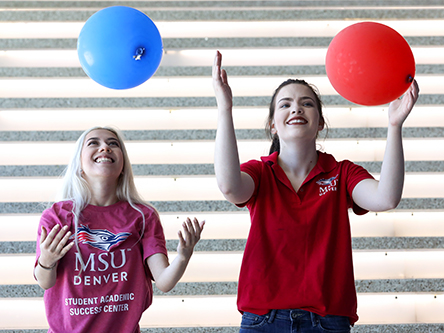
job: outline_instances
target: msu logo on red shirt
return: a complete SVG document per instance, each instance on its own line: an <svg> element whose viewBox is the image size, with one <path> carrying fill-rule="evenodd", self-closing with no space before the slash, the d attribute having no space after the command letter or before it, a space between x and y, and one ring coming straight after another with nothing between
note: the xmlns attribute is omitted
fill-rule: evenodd
<svg viewBox="0 0 444 333"><path fill-rule="evenodd" d="M124 232L115 234L105 229L91 229L87 226L81 225L78 229L77 235L79 240L84 244L87 244L91 246L105 251L109 251L111 247L119 244L127 239L132 233Z"/></svg>
<svg viewBox="0 0 444 333"><path fill-rule="evenodd" d="M316 182L320 187L319 188L319 196L322 196L329 192L336 191L337 191L337 186L338 176L340 175L337 174L336 176L326 179L321 179Z"/></svg>

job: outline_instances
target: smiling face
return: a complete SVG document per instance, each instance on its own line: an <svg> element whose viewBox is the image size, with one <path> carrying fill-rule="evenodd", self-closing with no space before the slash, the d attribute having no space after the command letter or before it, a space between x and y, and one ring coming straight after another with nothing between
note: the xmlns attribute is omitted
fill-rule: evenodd
<svg viewBox="0 0 444 333"><path fill-rule="evenodd" d="M271 124L271 133L278 135L281 141L291 140L298 138L302 138L306 140L315 140L319 131L323 129L324 123L319 111L316 97L311 88L301 84L292 83L282 87L276 95L275 102L275 110L273 120Z"/></svg>
<svg viewBox="0 0 444 333"><path fill-rule="evenodd" d="M82 148L81 155L81 163L83 172L82 177L89 181L94 179L103 178L114 179L116 182L123 170L124 160L120 142L115 134L105 129L96 129L98 130L93 130L86 135Z"/></svg>

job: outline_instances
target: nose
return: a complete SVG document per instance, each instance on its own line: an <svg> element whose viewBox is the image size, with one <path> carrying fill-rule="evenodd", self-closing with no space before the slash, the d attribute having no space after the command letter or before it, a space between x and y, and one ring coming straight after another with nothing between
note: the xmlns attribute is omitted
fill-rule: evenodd
<svg viewBox="0 0 444 333"><path fill-rule="evenodd" d="M303 114L304 112L304 111L301 107L297 107L296 109L292 111L292 113L299 114Z"/></svg>
<svg viewBox="0 0 444 333"><path fill-rule="evenodd" d="M106 144L105 144L101 146L100 151L101 152L110 152L112 151L110 146Z"/></svg>

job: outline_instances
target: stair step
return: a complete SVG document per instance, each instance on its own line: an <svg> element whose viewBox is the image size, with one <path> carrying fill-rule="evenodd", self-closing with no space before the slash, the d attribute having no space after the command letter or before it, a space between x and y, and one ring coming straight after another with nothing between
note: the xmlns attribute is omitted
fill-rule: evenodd
<svg viewBox="0 0 444 333"><path fill-rule="evenodd" d="M126 108L130 107L135 108L158 108L161 104L163 109L174 108L201 107L214 107L216 106L214 97L171 97L167 99L164 98L148 97L106 98L95 97L91 98L0 98L0 103L3 109L44 109L55 108L60 109L65 108L69 109L74 108ZM269 96L249 97L238 97L234 96L233 101L234 107L240 107L267 106L269 103ZM439 105L444 104L444 95L438 94L422 94L419 98L418 106L423 105ZM349 106L356 105L339 96L333 95L325 95L323 98L323 103L330 106Z"/></svg>
<svg viewBox="0 0 444 333"><path fill-rule="evenodd" d="M209 200L207 201L183 201L179 202L175 201L151 201L151 204L160 212L187 212L190 214L193 212L231 212L246 211L246 208L240 208L226 201ZM421 211L426 210L440 210L444 209L444 200L441 198L412 198L408 199L404 198L395 210ZM42 213L44 209L48 208L50 205L44 202L0 202L0 211L3 214L23 214Z"/></svg>
<svg viewBox="0 0 444 333"><path fill-rule="evenodd" d="M440 278L444 277L444 257L442 248L428 248L426 249L412 249L403 250L397 249L379 249L353 250L353 257L355 278L359 280L413 278L417 279ZM242 251L196 251L181 281L186 282L216 282L237 281L243 255ZM32 273L35 262L35 254L2 254L0 258L0 262L6 271L0 277L0 284L33 284L35 281ZM84 282L99 286L106 281L99 276L97 282L87 275ZM104 265L91 260L91 264L87 269L95 269ZM177 252L170 252L169 257L172 261L176 256Z"/></svg>
<svg viewBox="0 0 444 333"><path fill-rule="evenodd" d="M216 130L144 130L122 131L126 141L185 141L214 140L216 135ZM6 142L10 141L19 142L36 142L55 141L59 142L70 141L76 141L84 131L0 131L0 142ZM328 139L379 139L386 139L387 135L387 128L332 128L328 129ZM403 130L403 138L444 138L444 127L406 127ZM264 129L240 129L236 130L237 140L263 140L268 142Z"/></svg>
<svg viewBox="0 0 444 333"><path fill-rule="evenodd" d="M371 280L356 280L355 285L358 293L379 293L383 292L394 293L444 293L444 283L443 279L373 279ZM177 284L173 290L167 293L162 292L156 288L153 289L155 295L160 296L201 295L237 295L237 282L183 282ZM36 284L29 284L27 285L0 285L0 298L42 297L45 291Z"/></svg>
<svg viewBox="0 0 444 333"><path fill-rule="evenodd" d="M444 237L359 237L352 239L352 245L354 250L386 250L401 249L405 250L422 249L444 249ZM201 239L196 246L195 251L243 251L246 244L246 239ZM26 254L35 253L36 246L36 242L32 241L24 242L6 242L4 241L0 243L0 254ZM167 247L168 251L176 251L178 244L178 240L167 240Z"/></svg>
<svg viewBox="0 0 444 333"><path fill-rule="evenodd" d="M153 305L142 316L140 323L142 328L161 327L195 327L198 321L201 327L220 327L224 325L230 327L235 327L239 325L241 317L240 313L236 310L236 296L154 296ZM382 326L396 314L398 322L392 324L414 324L418 326L418 322L428 321L434 328L444 324L439 322L442 317L444 306L440 296L435 297L431 294L416 294L412 295L399 293L401 294L358 294L358 300L360 311L361 325L368 324ZM44 314L43 299L37 298L21 299L17 298L0 299L0 308L2 313L6 315L3 321L9 328L24 329L29 329L37 326L41 328L46 327L46 320ZM20 324L13 322L18 312L28 319L25 323L22 319ZM173 310L175 315L171 316ZM214 317L214 313L219 314Z"/></svg>
<svg viewBox="0 0 444 333"><path fill-rule="evenodd" d="M309 20L342 20L351 18L358 20L398 19L401 17L404 19L439 19L444 17L444 9L442 6L420 7L412 7L401 8L389 7L377 7L365 9L359 8L331 7L326 7L324 11L317 8L286 8L273 7L265 8L235 8L231 9L219 8L212 10L208 8L193 8L192 10L181 8L173 8L166 10L154 8L138 8L155 21L186 21L190 20L205 21L227 20L236 21L258 21ZM85 21L101 8L97 8L93 10L87 8L83 9L69 8L63 9L32 9L24 8L19 11L12 9L6 8L0 12L0 21L9 22L18 22L22 21L33 22Z"/></svg>
<svg viewBox="0 0 444 333"><path fill-rule="evenodd" d="M214 175L214 164L209 164L132 164L133 172L135 176L187 176ZM65 165L9 165L0 165L0 177L60 177L63 173L67 166ZM441 172L444 168L444 161L406 161L405 166L406 173L414 173ZM355 162L362 166L371 173L380 173L382 162Z"/></svg>
<svg viewBox="0 0 444 333"><path fill-rule="evenodd" d="M236 48L261 48L284 47L288 48L303 47L322 47L327 48L334 37L260 37L254 38L250 37L240 38L230 37L232 38L162 38L163 47L166 51L177 49L203 49L207 48L211 49ZM8 39L0 39L0 50L24 50L55 49L59 50L70 49L76 50L77 45L77 38L40 38L38 39L14 38ZM426 46L440 46L444 44L444 36L423 36L419 37L413 36L404 36L411 47Z"/></svg>
<svg viewBox="0 0 444 333"><path fill-rule="evenodd" d="M188 8L192 9L196 7L214 8L237 7L246 7L250 8L259 7L296 7L300 8L309 7L347 7L351 8L356 7L383 7L383 8L396 6L398 8L416 6L421 7L442 5L442 0L423 0L419 6L417 1L413 0L373 0L370 2L363 0L348 1L344 0L312 0L307 2L306 0L273 0L263 1L265 0L253 1L234 0L228 1L224 0L216 1L157 1L152 0L144 1L136 1L126 0L124 5L137 7L166 8ZM19 0L15 1L1 1L0 8L46 8L50 9L57 8L86 8L90 7L97 8L120 5L121 1L102 0L88 1L81 2L75 1L24 1Z"/></svg>
<svg viewBox="0 0 444 333"><path fill-rule="evenodd" d="M224 66L231 77L238 76L273 76L288 75L288 73L297 73L298 76L303 76L326 75L325 65L308 65L306 66ZM0 78L25 77L47 78L62 77L80 77L85 78L87 74L79 67L37 67L33 68L13 67L0 67ZM156 72L153 77L188 76L207 76L211 75L211 67L207 66L193 66L183 67L161 66ZM444 74L444 65L440 64L416 64L416 75L427 74L431 74L440 75Z"/></svg>

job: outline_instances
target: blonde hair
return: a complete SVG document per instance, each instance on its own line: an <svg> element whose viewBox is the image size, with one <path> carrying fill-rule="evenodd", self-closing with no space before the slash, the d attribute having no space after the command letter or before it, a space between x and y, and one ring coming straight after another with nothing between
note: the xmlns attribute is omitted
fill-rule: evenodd
<svg viewBox="0 0 444 333"><path fill-rule="evenodd" d="M143 235L145 228L145 216L143 212L137 205L142 205L151 208L157 214L156 209L150 204L142 199L136 188L134 181L134 176L127 152L124 142L123 136L117 129L110 127L101 127L97 126L89 129L82 133L75 145L75 151L68 165L63 178L63 182L61 194L62 200L67 200L72 201L72 210L75 229L75 244L80 257L82 268L81 273L85 265L79 247L77 235L80 217L82 211L91 201L92 195L88 183L81 175L81 154L86 136L92 131L97 130L106 130L114 134L118 139L124 160L122 173L119 177L116 193L117 197L120 201L125 201L129 203L131 207L137 211L142 215L143 225L139 240Z"/></svg>

